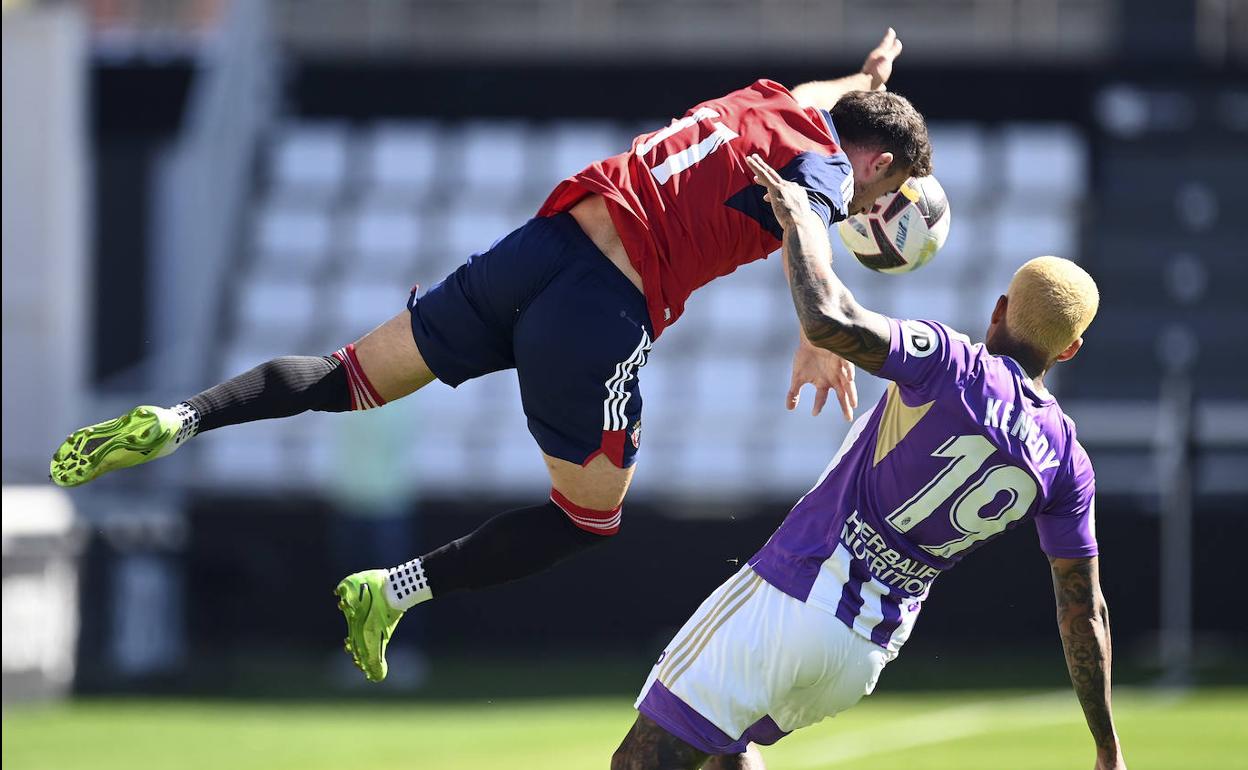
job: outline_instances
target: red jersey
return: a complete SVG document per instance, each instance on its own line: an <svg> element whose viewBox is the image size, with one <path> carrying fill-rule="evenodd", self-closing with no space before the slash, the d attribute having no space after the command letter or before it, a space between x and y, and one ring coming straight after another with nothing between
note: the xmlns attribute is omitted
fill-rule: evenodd
<svg viewBox="0 0 1248 770"><path fill-rule="evenodd" d="M761 80L745 88L698 105L665 128L633 139L632 150L593 164L558 185L537 214L545 217L568 210L589 194L601 194L631 262L643 280L648 308L656 338L682 314L687 299L695 289L752 261L764 258L781 246L782 231L744 159L756 152L784 177L806 187L813 208L829 225L844 218L853 190L852 170L827 112L800 106L784 86L769 80Z"/></svg>

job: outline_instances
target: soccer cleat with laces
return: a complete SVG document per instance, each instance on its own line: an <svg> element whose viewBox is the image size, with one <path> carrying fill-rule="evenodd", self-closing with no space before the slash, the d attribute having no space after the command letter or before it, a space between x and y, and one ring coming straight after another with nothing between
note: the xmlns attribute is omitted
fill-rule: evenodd
<svg viewBox="0 0 1248 770"><path fill-rule="evenodd" d="M83 428L71 433L53 455L50 465L50 478L59 486L72 487L87 483L110 471L135 466L169 454L184 440L182 419L174 410L153 406L138 406L120 417Z"/></svg>
<svg viewBox="0 0 1248 770"><path fill-rule="evenodd" d="M387 578L387 570L375 569L352 574L344 579L335 588L339 608L346 618L348 635L343 645L369 681L379 682L385 679L388 669L385 656L389 640L404 611L390 607L385 596L384 588Z"/></svg>

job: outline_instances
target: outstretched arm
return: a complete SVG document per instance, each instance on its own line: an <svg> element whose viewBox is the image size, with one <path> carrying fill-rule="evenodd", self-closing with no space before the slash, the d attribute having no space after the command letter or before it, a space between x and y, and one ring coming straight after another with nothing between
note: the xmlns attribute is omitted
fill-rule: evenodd
<svg viewBox="0 0 1248 770"><path fill-rule="evenodd" d="M801 185L785 180L758 155L751 155L746 161L755 174L755 180L767 189L765 199L769 201L784 232L782 251L788 271L792 296L804 334L812 345L832 352L872 373L878 372L884 363L890 348L891 331L886 317L862 307L831 269L832 251L824 221L810 208L806 191Z"/></svg>
<svg viewBox="0 0 1248 770"><path fill-rule="evenodd" d="M890 26L879 45L868 54L860 73L834 80L824 81L812 81L795 86L791 93L801 106L829 110L847 92L863 90L884 90L891 73L894 59L901 53L902 44Z"/></svg>
<svg viewBox="0 0 1248 770"><path fill-rule="evenodd" d="M1098 770L1126 770L1114 725L1111 710L1111 641L1107 606L1100 589L1097 557L1071 559L1050 558L1057 609L1057 618L1070 677L1096 745Z"/></svg>

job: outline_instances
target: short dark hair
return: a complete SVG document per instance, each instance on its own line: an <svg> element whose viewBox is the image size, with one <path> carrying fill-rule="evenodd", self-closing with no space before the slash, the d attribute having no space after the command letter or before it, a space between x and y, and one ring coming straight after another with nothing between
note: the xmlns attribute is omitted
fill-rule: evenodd
<svg viewBox="0 0 1248 770"><path fill-rule="evenodd" d="M878 149L894 154L894 162L910 169L910 174L916 178L932 174L932 151L924 118L905 97L889 92L869 91L855 91L844 94L829 112L842 143Z"/></svg>

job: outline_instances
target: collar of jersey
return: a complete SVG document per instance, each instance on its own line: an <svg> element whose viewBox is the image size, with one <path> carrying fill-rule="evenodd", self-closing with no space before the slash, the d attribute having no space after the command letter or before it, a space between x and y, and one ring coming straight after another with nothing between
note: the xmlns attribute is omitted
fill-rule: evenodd
<svg viewBox="0 0 1248 770"><path fill-rule="evenodd" d="M1030 395L1042 403L1048 404L1057 402L1055 398L1051 393L1046 390L1047 395L1036 390L1032 380L1022 365L1010 356L1002 354L998 356L1013 365L1019 375L1023 385Z"/></svg>

